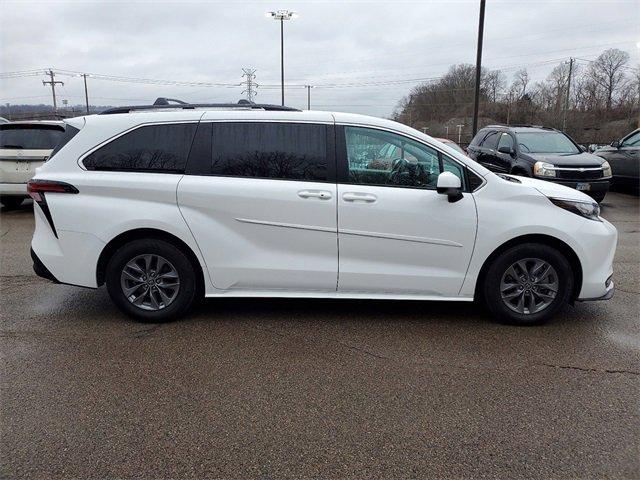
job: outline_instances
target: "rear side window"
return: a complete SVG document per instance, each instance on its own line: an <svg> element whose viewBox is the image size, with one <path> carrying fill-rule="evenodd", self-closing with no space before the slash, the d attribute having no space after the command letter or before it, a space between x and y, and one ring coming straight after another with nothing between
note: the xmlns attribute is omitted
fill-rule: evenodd
<svg viewBox="0 0 640 480"><path fill-rule="evenodd" d="M487 136L482 143L482 147L494 150L497 149L498 142L501 135L501 132L495 131L487 135Z"/></svg>
<svg viewBox="0 0 640 480"><path fill-rule="evenodd" d="M209 175L291 180L328 181L327 138L327 126L315 124L241 122L219 123L215 121L212 125L212 157Z"/></svg>
<svg viewBox="0 0 640 480"><path fill-rule="evenodd" d="M184 172L186 163L197 126L197 122L177 124L151 125L138 128L114 140L92 153L84 159L83 165L90 170L129 171Z"/></svg>
<svg viewBox="0 0 640 480"><path fill-rule="evenodd" d="M469 146L475 146L479 145L482 140L486 135L489 131L485 129L481 129L472 140Z"/></svg>
<svg viewBox="0 0 640 480"><path fill-rule="evenodd" d="M5 124L0 126L0 148L13 149L18 149L49 150L53 149L61 138L65 130L62 126L44 125L33 125Z"/></svg>

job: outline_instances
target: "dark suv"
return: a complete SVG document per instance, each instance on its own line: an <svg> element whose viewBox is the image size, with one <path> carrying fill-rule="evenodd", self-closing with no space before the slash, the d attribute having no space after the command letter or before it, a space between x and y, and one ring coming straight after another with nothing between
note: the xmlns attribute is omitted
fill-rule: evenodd
<svg viewBox="0 0 640 480"><path fill-rule="evenodd" d="M496 172L533 177L558 183L584 192L598 202L603 200L609 188L611 176L611 168L608 162L597 156L586 152L568 136L560 131L545 127L526 125L511 126L491 125L480 130L474 138L468 148L468 155L484 166Z"/></svg>

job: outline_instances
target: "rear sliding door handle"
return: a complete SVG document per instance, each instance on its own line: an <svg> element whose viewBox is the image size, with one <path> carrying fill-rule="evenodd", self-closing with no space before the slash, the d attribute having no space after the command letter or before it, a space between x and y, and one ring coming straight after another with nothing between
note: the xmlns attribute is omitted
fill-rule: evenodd
<svg viewBox="0 0 640 480"><path fill-rule="evenodd" d="M327 200L332 198L331 192L327 191L317 190L302 190L298 192L298 196L305 199L316 198L322 200Z"/></svg>
<svg viewBox="0 0 640 480"><path fill-rule="evenodd" d="M378 198L373 194L361 193L351 192L347 192L342 195L343 201L354 202L374 203Z"/></svg>

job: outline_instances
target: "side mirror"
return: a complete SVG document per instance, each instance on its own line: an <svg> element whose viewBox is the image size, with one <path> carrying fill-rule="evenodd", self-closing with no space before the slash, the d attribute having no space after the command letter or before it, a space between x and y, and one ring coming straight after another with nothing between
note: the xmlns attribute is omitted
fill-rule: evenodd
<svg viewBox="0 0 640 480"><path fill-rule="evenodd" d="M587 147L581 144L580 143L579 147L582 152L587 152Z"/></svg>
<svg viewBox="0 0 640 480"><path fill-rule="evenodd" d="M612 141L610 145L615 148L620 148L621 145L619 140Z"/></svg>
<svg viewBox="0 0 640 480"><path fill-rule="evenodd" d="M500 153L512 155L513 151L512 147L506 146L502 146L498 148L498 152Z"/></svg>
<svg viewBox="0 0 640 480"><path fill-rule="evenodd" d="M456 202L463 198L461 179L453 173L445 171L445 172L440 173L437 179L437 194L448 195L448 201L452 203Z"/></svg>

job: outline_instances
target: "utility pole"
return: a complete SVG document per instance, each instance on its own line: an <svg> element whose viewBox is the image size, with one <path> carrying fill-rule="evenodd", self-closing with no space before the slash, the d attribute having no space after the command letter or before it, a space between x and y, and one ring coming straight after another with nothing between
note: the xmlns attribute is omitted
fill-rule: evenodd
<svg viewBox="0 0 640 480"><path fill-rule="evenodd" d="M307 90L307 104L308 110L311 110L310 105L310 89L315 87L311 86L313 85L305 85L305 86Z"/></svg>
<svg viewBox="0 0 640 480"><path fill-rule="evenodd" d="M53 71L53 70L50 69L47 73L50 77L50 81L42 81L43 85L51 84L54 111L57 113L57 104L56 99L55 84L59 84L63 86L65 84L61 81L55 81L54 79L55 75Z"/></svg>
<svg viewBox="0 0 640 480"><path fill-rule="evenodd" d="M246 78L245 83L247 88L241 93L246 93L247 99L249 102L253 102L256 94L258 93L254 90L259 86L254 81L256 77L255 74L256 70L252 69L242 68L243 72L244 72L242 76Z"/></svg>
<svg viewBox="0 0 640 480"><path fill-rule="evenodd" d="M446 135L445 135L448 140L449 136L449 125L445 125L446 133Z"/></svg>
<svg viewBox="0 0 640 480"><path fill-rule="evenodd" d="M476 64L476 72L475 91L472 135L473 137L477 133L479 106L481 71L483 36L484 24L485 8L486 0L480 0L480 9L478 33L477 53Z"/></svg>
<svg viewBox="0 0 640 480"><path fill-rule="evenodd" d="M86 113L88 114L90 113L89 104L88 94L87 81L87 74L82 74L81 76L83 77L84 81L85 98L86 104Z"/></svg>
<svg viewBox="0 0 640 480"><path fill-rule="evenodd" d="M569 106L570 93L573 65L574 59L570 58L567 84L567 88L564 107L563 120L563 125L562 130L566 132L566 121L567 113Z"/></svg>
<svg viewBox="0 0 640 480"><path fill-rule="evenodd" d="M456 125L458 129L458 144L462 143L461 142L461 135L462 129L464 126L464 124L460 124Z"/></svg>

